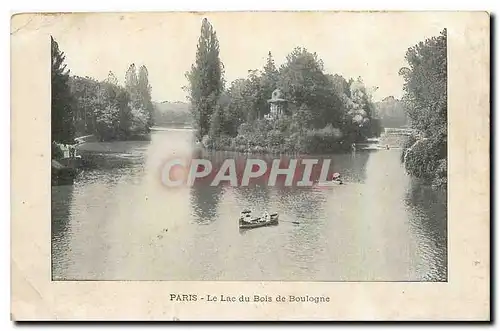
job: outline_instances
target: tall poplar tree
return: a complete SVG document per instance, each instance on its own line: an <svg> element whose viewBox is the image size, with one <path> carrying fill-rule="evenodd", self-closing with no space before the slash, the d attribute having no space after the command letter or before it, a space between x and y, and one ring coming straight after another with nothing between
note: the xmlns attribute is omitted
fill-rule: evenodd
<svg viewBox="0 0 500 331"><path fill-rule="evenodd" d="M111 71L109 71L108 76L106 80L106 82L113 85L118 86L118 80L115 74Z"/></svg>
<svg viewBox="0 0 500 331"><path fill-rule="evenodd" d="M201 31L197 47L196 59L190 70L186 75L189 81L189 90L190 94L191 108L198 139L202 139L209 131L211 123L210 123L212 115L215 109L224 86L223 77L223 65L219 57L219 43L215 31L212 26L205 17L202 22Z"/></svg>
<svg viewBox="0 0 500 331"><path fill-rule="evenodd" d="M140 105L139 95L138 90L138 81L136 65L133 62L129 67L126 72L125 79L125 87L130 96L130 100L135 107L139 107Z"/></svg>
<svg viewBox="0 0 500 331"><path fill-rule="evenodd" d="M64 62L65 58L64 52L60 51L58 43L51 36L51 140L61 143L74 143L75 126L74 128L73 100L69 84L69 70Z"/></svg>
<svg viewBox="0 0 500 331"><path fill-rule="evenodd" d="M154 110L152 102L151 93L151 87L149 83L148 75L148 71L145 65L142 65L139 70L138 85L138 91L141 102L144 110L145 110L147 118L147 127L150 128L153 124L153 110Z"/></svg>
<svg viewBox="0 0 500 331"><path fill-rule="evenodd" d="M274 60L270 51L269 51L266 63L264 67L260 81L260 87L258 97L258 106L257 104L258 117L261 117L269 112L269 105L266 101L271 98L273 91L277 88L277 84L279 79L279 74L275 64Z"/></svg>
<svg viewBox="0 0 500 331"><path fill-rule="evenodd" d="M270 81L275 84L277 83L279 74L277 69L271 52L269 51L265 66L264 67L264 76Z"/></svg>

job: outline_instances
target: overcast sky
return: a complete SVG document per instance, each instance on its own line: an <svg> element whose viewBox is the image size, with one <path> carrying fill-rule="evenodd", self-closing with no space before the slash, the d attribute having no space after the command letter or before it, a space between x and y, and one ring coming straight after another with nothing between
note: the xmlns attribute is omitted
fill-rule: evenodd
<svg viewBox="0 0 500 331"><path fill-rule="evenodd" d="M46 18L47 23L42 27L49 30L67 56L67 63L73 75L90 76L100 80L106 78L109 71L113 71L122 84L126 69L132 62L139 66L144 64L148 67L153 101L186 101L186 93L181 89L187 82L184 75L194 61L197 42L203 17L207 17L216 30L220 44L220 55L225 67L225 77L228 82L246 76L249 69L262 69L268 52L272 52L277 65L283 64L287 54L296 46L306 47L309 51L316 52L325 63L325 71L342 75L347 79L361 76L368 87L378 86L378 91L373 95L377 101L387 96L402 97L402 80L398 73L399 69L406 65L404 58L407 49L428 37L437 36L444 27L439 15L392 13L310 13L219 13L197 14L180 13L116 14L76 14Z"/></svg>

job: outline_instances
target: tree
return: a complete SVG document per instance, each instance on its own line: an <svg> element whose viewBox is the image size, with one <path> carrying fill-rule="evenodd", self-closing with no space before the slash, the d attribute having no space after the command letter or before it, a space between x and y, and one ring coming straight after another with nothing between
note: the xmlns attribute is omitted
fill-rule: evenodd
<svg viewBox="0 0 500 331"><path fill-rule="evenodd" d="M120 129L122 134L129 133L130 130L135 132L142 131L148 132L153 123L153 114L154 108L151 99L151 86L149 85L147 68L144 65L139 68L139 78L137 75L137 69L134 63L129 66L125 76L125 85L127 96L121 94L121 99L123 100L127 99L130 104L126 106L121 107L121 116L123 124L122 124ZM128 126L129 130L124 129Z"/></svg>
<svg viewBox="0 0 500 331"><path fill-rule="evenodd" d="M328 76L324 74L324 68L322 60L318 58L317 53L311 53L304 48L296 47L287 57L287 62L280 69L280 80L279 84L285 94L290 101L297 105L305 104L311 111L312 121L313 126L317 128L322 128L328 123L336 124L340 123L342 103L340 99L334 92L334 88L332 83Z"/></svg>
<svg viewBox="0 0 500 331"><path fill-rule="evenodd" d="M264 67L264 71L263 72L264 76L272 82L275 83L278 81L278 76L279 74L277 69L271 52L269 50L267 59L266 64Z"/></svg>
<svg viewBox="0 0 500 331"><path fill-rule="evenodd" d="M219 56L219 43L215 31L212 26L205 17L202 22L201 31L197 47L196 59L190 70L186 75L189 81L189 87L190 97L194 122L199 140L208 133L210 126L210 120L224 86L223 77L223 66Z"/></svg>
<svg viewBox="0 0 500 331"><path fill-rule="evenodd" d="M271 52L268 53L267 60L262 70L248 70L248 76L232 82L228 89L220 95L217 110L210 118L209 125L210 138L214 146L230 147L237 150L322 152L348 148L351 142L364 140L368 137L379 134L378 121L372 119L374 108L370 93L360 79L347 81L341 75L325 74L323 63L316 53L312 53L303 48L295 48L287 57L287 61L277 70ZM280 88L288 102L281 117L271 120L262 118L269 110L268 100L276 88ZM218 138L228 141L228 136L234 138L227 144L222 143ZM196 77L193 70L190 77L194 83ZM196 90L190 89L192 100ZM203 117L198 117L198 122L203 122Z"/></svg>
<svg viewBox="0 0 500 331"><path fill-rule="evenodd" d="M405 93L403 99L407 108L411 127L417 132L417 136L412 139L414 143L405 149L403 158L407 171L411 174L431 181L438 186L446 183L447 143L447 33L445 28L439 36L427 39L408 49L405 57L410 67L399 70L405 81L404 86Z"/></svg>
<svg viewBox="0 0 500 331"><path fill-rule="evenodd" d="M271 52L269 52L266 63L263 70L262 75L260 78L260 88L257 94L258 102L257 100L258 117L260 117L268 113L269 113L269 106L267 100L271 98L272 93L277 87L279 79L279 73L277 69L273 58Z"/></svg>
<svg viewBox="0 0 500 331"><path fill-rule="evenodd" d="M134 63L132 63L129 67L126 72L125 79L125 88L128 93L133 106L138 108L140 107L139 84L137 75L137 71L136 67Z"/></svg>
<svg viewBox="0 0 500 331"><path fill-rule="evenodd" d="M306 104L302 104L294 113L292 116L292 130L296 132L298 132L302 134L308 129L309 129L312 118L311 117L311 112L308 108Z"/></svg>
<svg viewBox="0 0 500 331"><path fill-rule="evenodd" d="M132 108L130 112L130 132L135 133L140 133L145 131L148 127L148 123L149 119L147 115L142 109Z"/></svg>
<svg viewBox="0 0 500 331"><path fill-rule="evenodd" d="M132 103L130 99L130 95L126 89L119 88L117 92L116 99L116 107L119 111L119 121L118 136L121 138L126 138L130 135L131 121L132 123L131 105Z"/></svg>
<svg viewBox="0 0 500 331"><path fill-rule="evenodd" d="M209 132L211 137L215 139L220 137L223 133L224 116L221 105L217 105L215 111L212 116L210 122L210 127Z"/></svg>
<svg viewBox="0 0 500 331"><path fill-rule="evenodd" d="M84 99L83 102L88 102L87 107L91 109L91 113L94 123L93 127L94 131L90 133L94 133L100 140L105 141L118 139L122 137L120 129L123 125L120 115L123 110L123 105L119 104L118 100L118 96L124 89L116 85L111 84L106 81L100 82L93 80L87 80L87 83L94 85L93 91L96 93Z"/></svg>
<svg viewBox="0 0 500 331"><path fill-rule="evenodd" d="M402 68L400 72L405 80L404 87L405 94L403 99L408 107L408 114L410 118L412 127L423 132L428 133L434 130L438 130L446 120L447 112L447 48L446 29L444 29L439 37L434 37L426 40L408 49L406 56L409 68Z"/></svg>
<svg viewBox="0 0 500 331"><path fill-rule="evenodd" d="M75 127L76 134L83 135L91 134L95 132L95 123L94 112L96 108L98 82L91 78L87 77L71 76L69 82L70 90L74 101Z"/></svg>
<svg viewBox="0 0 500 331"><path fill-rule="evenodd" d="M142 107L145 111L145 115L147 120L146 123L147 128L153 127L153 115L154 107L152 103L151 92L151 87L149 84L148 71L145 65L144 65L139 68L138 89L139 96L141 103Z"/></svg>
<svg viewBox="0 0 500 331"><path fill-rule="evenodd" d="M107 83L114 85L118 85L118 80L114 73L111 71L109 71L108 76L106 80Z"/></svg>
<svg viewBox="0 0 500 331"><path fill-rule="evenodd" d="M407 113L403 101L397 99L391 96L385 98L381 101L375 104L376 108L376 112L381 121L381 124L385 127L397 128L406 126L408 123Z"/></svg>
<svg viewBox="0 0 500 331"><path fill-rule="evenodd" d="M352 83L347 82L345 78L343 76L336 74L332 75L327 75L328 79L330 80L335 91L338 96L346 95L344 96L349 97L350 97L350 86Z"/></svg>
<svg viewBox="0 0 500 331"><path fill-rule="evenodd" d="M64 52L60 51L58 43L51 36L51 137L52 141L63 143L73 143L74 141L75 128L74 123L73 100L68 82L70 72L65 63L64 64L65 58Z"/></svg>
<svg viewBox="0 0 500 331"><path fill-rule="evenodd" d="M248 86L249 82L245 79L238 79L232 82L228 90L221 95L221 104L224 110L224 116L226 120L225 125L225 132L231 136L236 136L238 128L243 121L254 118L248 114L253 111L253 98L248 96L249 88Z"/></svg>
<svg viewBox="0 0 500 331"><path fill-rule="evenodd" d="M118 134L118 132L120 125L120 120L119 115L120 111L115 105L109 104L107 105L101 105L95 108L95 133L99 139L104 141L109 140L115 139Z"/></svg>

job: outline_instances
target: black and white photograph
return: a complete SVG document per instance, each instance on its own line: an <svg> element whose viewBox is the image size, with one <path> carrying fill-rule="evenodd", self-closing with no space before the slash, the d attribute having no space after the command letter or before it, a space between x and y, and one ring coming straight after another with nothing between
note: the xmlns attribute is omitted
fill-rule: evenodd
<svg viewBox="0 0 500 331"><path fill-rule="evenodd" d="M39 318L98 320L315 320L489 320L490 178L490 18L488 12L290 11L130 12L33 13L13 15L11 24L12 110L12 208L11 235L12 315L15 320Z"/></svg>
<svg viewBox="0 0 500 331"><path fill-rule="evenodd" d="M228 16L195 15L178 21L175 15L153 16L150 22L132 33L128 28L134 17L114 16L117 25L103 32L98 29L107 16L85 16L51 37L52 243L52 280L186 280L315 281L425 281L438 282L447 281L447 26L433 26L396 32L387 25L376 25L385 15L375 16L369 27L359 14L338 21L327 15L315 17L314 37L284 14L274 21L272 13L254 25L250 14L238 22ZM165 33L160 40L153 39L160 31Z"/></svg>

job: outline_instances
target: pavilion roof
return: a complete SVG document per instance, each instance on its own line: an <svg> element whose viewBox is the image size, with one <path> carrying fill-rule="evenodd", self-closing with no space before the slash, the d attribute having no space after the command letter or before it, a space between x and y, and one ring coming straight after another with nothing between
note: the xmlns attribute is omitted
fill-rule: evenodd
<svg viewBox="0 0 500 331"><path fill-rule="evenodd" d="M276 102L286 102L289 100L278 98L274 99L270 99L266 101L269 103Z"/></svg>

